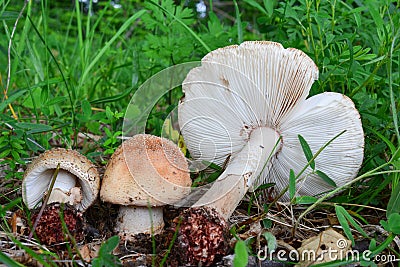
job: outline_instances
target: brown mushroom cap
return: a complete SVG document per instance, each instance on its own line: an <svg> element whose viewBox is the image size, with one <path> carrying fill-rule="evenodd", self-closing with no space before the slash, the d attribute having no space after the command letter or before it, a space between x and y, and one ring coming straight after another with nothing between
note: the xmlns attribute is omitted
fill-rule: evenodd
<svg viewBox="0 0 400 267"><path fill-rule="evenodd" d="M100 186L100 180L98 172L94 164L84 156L75 150L60 148L54 148L43 153L33 160L28 166L24 174L22 186L22 194L23 200L29 209L31 209L39 205L45 193L48 189L55 170L60 163L60 169L64 175L69 173L77 178L77 186L80 187L82 194L82 200L74 206L79 210L84 211L94 202L98 194Z"/></svg>
<svg viewBox="0 0 400 267"><path fill-rule="evenodd" d="M180 149L170 140L146 134L139 134L127 140L115 151L107 165L101 187L100 196L103 201L123 205L147 206L150 204L153 206L158 206L175 203L181 199L190 192L191 181L189 173L187 161Z"/></svg>

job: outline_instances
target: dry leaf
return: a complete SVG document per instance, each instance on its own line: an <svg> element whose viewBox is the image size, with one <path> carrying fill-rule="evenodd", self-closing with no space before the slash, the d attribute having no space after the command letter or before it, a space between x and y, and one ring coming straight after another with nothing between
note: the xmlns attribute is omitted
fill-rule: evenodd
<svg viewBox="0 0 400 267"><path fill-rule="evenodd" d="M91 261L91 257L90 253L91 251L89 247L87 246L89 245L83 245L83 246L79 248L79 252L82 258L85 262L89 262Z"/></svg>
<svg viewBox="0 0 400 267"><path fill-rule="evenodd" d="M347 239L342 235L331 228L321 233L317 236L312 237L302 242L302 246L298 249L299 259L299 263L295 266L302 267L309 266L313 264L318 264L346 258L347 253L351 250L351 241Z"/></svg>

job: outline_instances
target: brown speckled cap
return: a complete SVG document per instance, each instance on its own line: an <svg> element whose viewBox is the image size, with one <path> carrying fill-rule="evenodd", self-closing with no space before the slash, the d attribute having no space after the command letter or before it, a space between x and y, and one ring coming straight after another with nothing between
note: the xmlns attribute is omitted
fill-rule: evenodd
<svg viewBox="0 0 400 267"><path fill-rule="evenodd" d="M101 189L100 196L102 200L111 203L125 205L146 206L150 205L157 206L176 203L190 192L191 181L189 173L187 161L180 149L170 140L147 134L139 134L125 141L115 152L108 163L104 176Z"/></svg>
<svg viewBox="0 0 400 267"><path fill-rule="evenodd" d="M43 153L33 160L28 166L24 174L22 186L22 192L23 200L29 209L39 206L42 199L45 193L48 189L55 170L60 163L60 171L65 175L69 175L76 178L76 186L80 188L82 195L82 200L74 206L79 210L84 211L94 202L98 195L100 184L100 178L97 170L94 164L84 156L75 150L60 148L54 148Z"/></svg>

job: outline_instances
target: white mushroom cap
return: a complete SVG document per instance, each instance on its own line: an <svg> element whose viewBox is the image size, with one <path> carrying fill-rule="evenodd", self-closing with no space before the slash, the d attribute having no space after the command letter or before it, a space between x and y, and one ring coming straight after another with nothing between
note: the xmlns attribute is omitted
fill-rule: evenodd
<svg viewBox="0 0 400 267"><path fill-rule="evenodd" d="M287 186L288 176L288 170L293 169L296 175L303 169L307 162L298 139L299 133L307 141L314 155L324 145L342 131L346 131L323 150L318 156L315 161L317 169L325 173L340 187L354 178L357 174L361 166L363 158L364 136L360 116L351 99L344 95L337 93L327 92L310 97L303 102L292 116L287 120L281 124L280 129L283 142L282 149L273 161L273 166L269 173L262 174L265 182L275 182L278 188L283 188ZM303 173L303 180L300 180L297 185L297 193L300 195L316 195L328 191L333 188L322 180L317 174L313 173L310 167Z"/></svg>
<svg viewBox="0 0 400 267"><path fill-rule="evenodd" d="M245 42L238 46L230 46L212 51L202 59L202 66L191 70L183 84L184 100L179 107L179 124L187 146L193 158L210 161L221 165L229 154L233 156L240 151L247 141L253 129L263 126L278 128L281 121L291 114L297 103L305 100L314 81L318 76L318 70L314 62L302 51L294 49L284 49L280 44L271 42Z"/></svg>
<svg viewBox="0 0 400 267"><path fill-rule="evenodd" d="M167 204L174 204L190 193L191 180L186 159L178 147L170 140L147 134L138 134L122 143L112 156L108 163L104 176L100 193L100 197L104 201L116 204L140 206L148 207L148 205L155 206L161 206Z"/></svg>
<svg viewBox="0 0 400 267"><path fill-rule="evenodd" d="M23 200L29 209L31 209L41 205L42 198L49 188L54 172L60 163L60 170L53 188L57 194L62 193L68 193L76 194L76 187L80 188L80 192L83 198L74 205L78 210L84 211L94 202L98 195L100 184L100 180L98 172L94 164L88 159L77 151L68 149L56 148L47 151L35 158L28 166L24 174L22 185L22 192ZM61 198L53 197L53 199L60 199Z"/></svg>
<svg viewBox="0 0 400 267"><path fill-rule="evenodd" d="M179 124L188 149L195 160L212 162L221 166L229 155L233 159L242 152L255 129L262 127L273 129L281 138L276 151L260 176L254 171L247 181L248 186L257 186L265 182L275 182L278 193L287 186L290 169L298 173L307 163L298 139L299 134L305 138L314 153L335 136L344 130L346 131L328 146L315 160L317 169L323 171L339 186L354 178L362 164L364 140L360 117L351 100L339 93L326 93L306 99L313 83L318 77L318 69L314 62L304 53L294 48L284 49L279 43L254 41L256 42L245 42L238 46L230 46L212 51L203 58L201 66L190 71L183 84L185 97L179 107ZM308 169L300 179L304 182L298 186L298 194L317 195L325 192L333 188L315 175ZM241 167L229 174L244 175L239 171L249 170ZM267 158L260 158L258 165L266 163Z"/></svg>

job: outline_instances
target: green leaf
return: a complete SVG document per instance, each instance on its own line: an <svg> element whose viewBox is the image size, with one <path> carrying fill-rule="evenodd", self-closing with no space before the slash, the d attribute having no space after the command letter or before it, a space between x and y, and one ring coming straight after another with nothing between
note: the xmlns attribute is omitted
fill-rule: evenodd
<svg viewBox="0 0 400 267"><path fill-rule="evenodd" d="M172 17L179 23L204 47L206 51L210 52L211 50L207 44L199 37L199 35L194 32L189 26L185 24L183 20L176 16L172 12L165 8L161 5L156 2L150 1L148 2L156 6L161 9L164 13Z"/></svg>
<svg viewBox="0 0 400 267"><path fill-rule="evenodd" d="M50 126L45 124L33 123L26 123L20 122L22 123L18 123L15 125L22 129L29 130L25 133L30 134L35 133L39 133L51 131L54 129Z"/></svg>
<svg viewBox="0 0 400 267"><path fill-rule="evenodd" d="M13 102L25 93L26 93L26 90L20 90L16 92L0 103L0 114L7 106L7 105Z"/></svg>
<svg viewBox="0 0 400 267"><path fill-rule="evenodd" d="M271 17L273 13L274 7L274 2L276 1L272 0L263 0L264 6L265 6L265 10L268 12L268 16Z"/></svg>
<svg viewBox="0 0 400 267"><path fill-rule="evenodd" d="M41 106L47 105L47 102L49 98L49 90L46 88L45 88L41 90L40 97Z"/></svg>
<svg viewBox="0 0 400 267"><path fill-rule="evenodd" d="M264 232L263 235L266 240L267 240L267 244L268 250L269 252L274 251L277 247L277 242L276 238L272 233L268 232Z"/></svg>
<svg viewBox="0 0 400 267"><path fill-rule="evenodd" d="M347 237L351 240L353 245L354 245L354 240L351 234L349 223L358 231L365 237L368 237L367 233L362 229L362 228L347 211L347 210L342 207L336 204L335 208L339 221L343 228L344 232L345 232Z"/></svg>
<svg viewBox="0 0 400 267"><path fill-rule="evenodd" d="M13 20L13 21L17 19L19 14L18 12L14 11L3 11L0 15L0 20Z"/></svg>
<svg viewBox="0 0 400 267"><path fill-rule="evenodd" d="M15 161L16 159L17 161L21 159L20 154L15 150L11 150L11 154Z"/></svg>
<svg viewBox="0 0 400 267"><path fill-rule="evenodd" d="M335 211L340 224L342 227L345 234L350 241L351 239L353 246L355 243L354 238L352 235L350 227L348 223L344 214L342 214L346 212L344 208L338 205L335 205Z"/></svg>
<svg viewBox="0 0 400 267"><path fill-rule="evenodd" d="M19 150L23 150L23 148L20 143L15 140L11 140L11 142L10 142L12 147L15 149Z"/></svg>
<svg viewBox="0 0 400 267"><path fill-rule="evenodd" d="M239 8L236 0L233 0L234 5L235 9L235 14L236 18L235 23L237 27L237 33L238 37L237 41L239 44L243 42L243 32L241 19L240 14Z"/></svg>
<svg viewBox="0 0 400 267"><path fill-rule="evenodd" d="M112 120L114 116L114 114L111 110L109 106L106 106L106 112L105 110L107 118L110 120Z"/></svg>
<svg viewBox="0 0 400 267"><path fill-rule="evenodd" d="M64 102L68 100L68 98L64 96L57 96L59 97L50 98L52 99L48 100L47 105L49 105L49 106Z"/></svg>
<svg viewBox="0 0 400 267"><path fill-rule="evenodd" d="M299 205L304 204L302 205L307 204L311 204L315 203L318 199L318 198L310 196L299 196L301 197L297 197L296 196L294 204L295 203L296 204L301 204Z"/></svg>
<svg viewBox="0 0 400 267"><path fill-rule="evenodd" d="M262 221L262 225L264 229L268 229L271 228L272 224L272 221L271 220L266 218L267 219L263 219Z"/></svg>
<svg viewBox="0 0 400 267"><path fill-rule="evenodd" d="M5 216L6 212L7 211L11 210L13 208L17 205L21 203L21 197L16 198L18 199L13 200L7 204L5 205L0 205L0 214L1 216ZM0 261L1 263L1 259Z"/></svg>
<svg viewBox="0 0 400 267"><path fill-rule="evenodd" d="M369 127L366 127L368 130L372 132L376 135L383 141L386 143L390 150L393 156L396 151L396 146L387 138L382 134L374 129Z"/></svg>
<svg viewBox="0 0 400 267"><path fill-rule="evenodd" d="M290 169L289 182L289 191L290 199L293 199L295 195L296 189L296 179L293 169Z"/></svg>
<svg viewBox="0 0 400 267"><path fill-rule="evenodd" d="M223 171L222 170L222 168L216 164L205 160L202 160L202 164L203 164L208 167L219 172Z"/></svg>
<svg viewBox="0 0 400 267"><path fill-rule="evenodd" d="M112 254L113 250L118 246L119 242L119 237L117 236L111 236L106 242L102 244L99 250L98 257L92 260L92 266L97 267L119 266L123 266L122 265L120 261L119 258Z"/></svg>
<svg viewBox="0 0 400 267"><path fill-rule="evenodd" d="M83 100L82 101L82 110L83 114L86 119L90 119L91 115L92 115L92 111L90 103L85 99Z"/></svg>
<svg viewBox="0 0 400 267"><path fill-rule="evenodd" d="M105 127L104 126L104 131L107 136L107 137L112 138L113 136L113 135L110 130L109 128Z"/></svg>
<svg viewBox="0 0 400 267"><path fill-rule="evenodd" d="M265 183L267 184L262 184L259 186L258 186L256 190L264 190L272 187L275 186L275 183Z"/></svg>
<svg viewBox="0 0 400 267"><path fill-rule="evenodd" d="M235 256L234 255L233 265L236 267L246 267L248 263L248 253L247 249L246 244L244 241L240 240L236 243L234 250Z"/></svg>
<svg viewBox="0 0 400 267"><path fill-rule="evenodd" d="M2 159L6 157L11 153L11 149L6 149L0 153L0 158L2 158Z"/></svg>
<svg viewBox="0 0 400 267"><path fill-rule="evenodd" d="M377 5L376 1L366 1L366 4L371 15L378 29L383 29L384 27L384 22L382 18L379 13L379 5Z"/></svg>
<svg viewBox="0 0 400 267"><path fill-rule="evenodd" d="M119 237L117 236L111 236L106 242L102 244L100 250L99 249L99 254L102 255L104 253L112 253L112 252L117 246L119 242Z"/></svg>
<svg viewBox="0 0 400 267"><path fill-rule="evenodd" d="M252 6L269 17L272 15L272 11L270 14L270 10L267 10L262 7L257 1L253 0L244 0L244 2ZM273 2L271 1L265 1L264 0L264 4L267 8L267 6L265 2ZM269 8L269 5L268 6Z"/></svg>
<svg viewBox="0 0 400 267"><path fill-rule="evenodd" d="M323 172L319 170L316 170L316 174L324 181L328 184L332 186L333 187L337 187L336 183L326 174Z"/></svg>
<svg viewBox="0 0 400 267"><path fill-rule="evenodd" d="M372 238L369 245L369 250L370 250L372 251L376 249L377 247L376 239L374 238Z"/></svg>
<svg viewBox="0 0 400 267"><path fill-rule="evenodd" d="M343 214L351 225L365 237L368 238L368 236L367 234L362 228L346 210L342 207L341 206Z"/></svg>
<svg viewBox="0 0 400 267"><path fill-rule="evenodd" d="M400 212L400 181L393 190L387 206L387 207L386 215L389 219L390 215L395 214Z"/></svg>
<svg viewBox="0 0 400 267"><path fill-rule="evenodd" d="M98 104L102 103L102 104L111 102L115 102L120 100L126 97L131 93L134 88L132 87L128 87L123 93L116 95L105 97L100 98L95 100L90 101L91 104Z"/></svg>
<svg viewBox="0 0 400 267"><path fill-rule="evenodd" d="M310 164L310 166L314 171L315 169L315 162L316 161L312 160L313 156L313 154L310 148L310 147L304 138L300 135L298 135L298 138L300 142L301 146L303 150L303 152L307 160Z"/></svg>
<svg viewBox="0 0 400 267"><path fill-rule="evenodd" d="M397 235L399 235L400 233L400 214L398 213L393 213L388 217L388 221L389 231Z"/></svg>

